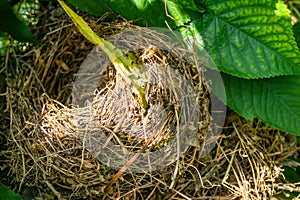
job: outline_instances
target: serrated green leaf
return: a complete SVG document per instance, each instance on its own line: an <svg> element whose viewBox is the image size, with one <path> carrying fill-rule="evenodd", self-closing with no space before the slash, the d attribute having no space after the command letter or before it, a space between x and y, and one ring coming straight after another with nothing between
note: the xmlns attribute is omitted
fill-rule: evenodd
<svg viewBox="0 0 300 200"><path fill-rule="evenodd" d="M9 6L9 2L5 0L0 0L0 31L9 33L13 38L21 42L29 42L35 44L39 44L35 39L31 32L25 24L18 19L17 18L13 12L12 8Z"/></svg>
<svg viewBox="0 0 300 200"><path fill-rule="evenodd" d="M290 18L290 15L291 11L286 7L288 6L283 3L285 2L279 1L280 2L276 3L276 10L274 11L276 15L280 17L284 16Z"/></svg>
<svg viewBox="0 0 300 200"><path fill-rule="evenodd" d="M199 17L200 15L204 10L200 10L194 3L193 1L185 1L173 0L169 0L167 1L166 2L166 6L168 14L170 14L175 22L177 26L181 26L186 24Z"/></svg>
<svg viewBox="0 0 300 200"><path fill-rule="evenodd" d="M277 16L274 11L277 10L276 6L277 0L243 0L239 1L227 0L211 0L205 1L197 0L196 2L201 3L205 8L205 14L189 24L194 27L199 31L206 42L206 48L214 60L221 71L236 76L246 78L260 78L271 77L279 75L289 75L300 74L300 54L294 38L292 30L291 19L285 16Z"/></svg>
<svg viewBox="0 0 300 200"><path fill-rule="evenodd" d="M255 79L251 80L243 79L222 73L222 76L226 90L227 99L226 100L227 105L241 115L248 119L252 119L256 117L262 121L276 128L296 135L300 135L300 76L285 76L266 79ZM213 90L218 94L217 87Z"/></svg>
<svg viewBox="0 0 300 200"><path fill-rule="evenodd" d="M280 7L281 3L276 0L243 0L239 1L229 0L201 0L189 1L169 0L165 2L164 0L104 0L105 4L113 11L124 16L128 19L134 19L143 18L147 20L149 26L154 26L165 27L165 21L173 27L172 20L166 14L166 7L168 12L173 18L177 26L188 25L189 28L196 30L193 34L194 36L201 35L207 47L205 47L214 60L221 71L232 75L244 78L263 78L272 77L280 75L289 75L300 74L300 54L293 35L291 21L287 14L287 7ZM87 0L83 1L79 0L71 0L71 2L85 2L86 5L94 1ZM286 13L278 16L275 11Z"/></svg>
<svg viewBox="0 0 300 200"><path fill-rule="evenodd" d="M186 1L168 0L167 5L168 11L176 21L176 25L185 25L178 28L185 36L191 36L195 37L199 46L205 46L211 56L216 63L219 70L227 73L222 73L227 96L227 104L241 115L249 119L257 117L264 122L281 130L300 135L300 54L294 38L290 20L283 8L278 8L278 0L243 0L239 1L229 0L194 0L194 3L190 2L185 5ZM106 4L116 12L129 19L146 18L149 26L156 26L165 27L165 19L170 25L170 19L165 15L165 0L134 0L130 1L124 0L105 0ZM266 79L256 79L250 80L239 78L260 78L273 77L279 75L291 75ZM213 90L218 95L218 87ZM283 12L276 14L275 10ZM172 13L171 7L175 7ZM191 29L191 33L186 32ZM192 14L189 17L190 10Z"/></svg>

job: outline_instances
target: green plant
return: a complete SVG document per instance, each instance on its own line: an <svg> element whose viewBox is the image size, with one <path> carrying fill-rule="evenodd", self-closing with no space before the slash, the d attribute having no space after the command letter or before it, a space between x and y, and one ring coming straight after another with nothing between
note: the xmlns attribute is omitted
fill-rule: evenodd
<svg viewBox="0 0 300 200"><path fill-rule="evenodd" d="M17 18L12 8L7 0L0 0L0 34L1 32L5 32L9 34L15 39L21 42L30 42L34 44L39 44L35 39L29 29L24 22ZM21 13L27 12L25 11L27 10L22 7L20 8Z"/></svg>
<svg viewBox="0 0 300 200"><path fill-rule="evenodd" d="M300 0L288 0L287 3L288 7L297 18L300 19L300 14L299 10L300 6Z"/></svg>
<svg viewBox="0 0 300 200"><path fill-rule="evenodd" d="M282 169L284 170L283 173L283 177L278 179L278 182L281 183L281 190L278 190L277 194L275 195L276 199L281 200L289 200L298 199L300 196L299 190L293 188L293 185L299 185L300 177L300 160L297 158L289 157L281 164L283 164Z"/></svg>
<svg viewBox="0 0 300 200"><path fill-rule="evenodd" d="M0 200L22 200L22 198L18 195L12 191L6 186L1 183L0 184Z"/></svg>
<svg viewBox="0 0 300 200"><path fill-rule="evenodd" d="M149 26L158 26L165 27L167 23L172 28L180 31L184 37L192 35L197 39L198 48L205 48L213 59L217 66L217 70L222 72L222 76L226 90L226 99L227 105L246 118L251 119L256 117L268 124L289 133L300 135L300 53L294 38L289 11L282 1L272 0L243 0L239 1L227 0L196 0L192 1L166 0L99 0L95 1L89 0L69 0L69 2L83 10L95 15L102 15L104 11L113 11L129 19L145 18ZM214 92L218 95L218 88L213 88ZM139 21L143 26L143 20Z"/></svg>
<svg viewBox="0 0 300 200"><path fill-rule="evenodd" d="M126 54L122 50L115 46L110 42L100 37L90 28L86 22L71 9L66 5L64 1L58 0L58 1L62 7L72 20L75 25L84 37L94 44L101 48L107 55L120 75L130 84L136 89L136 93L139 97L141 106L146 110L148 108L148 104L145 98L145 86L147 77L145 74L145 68L131 52Z"/></svg>

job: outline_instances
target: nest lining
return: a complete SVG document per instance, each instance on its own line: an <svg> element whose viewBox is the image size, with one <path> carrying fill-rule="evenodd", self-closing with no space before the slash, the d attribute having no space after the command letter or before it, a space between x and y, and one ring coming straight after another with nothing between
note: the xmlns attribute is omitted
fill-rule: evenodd
<svg viewBox="0 0 300 200"><path fill-rule="evenodd" d="M128 86L126 82L120 78L116 81L115 73L104 73L112 77L103 78L109 82L102 88L100 88L93 101L92 106L101 126L110 129L117 137L115 143L122 143L122 146L131 147L139 149L143 146L149 137L153 137L153 140L147 145L156 149L160 146L161 141L165 146L167 140L172 140L175 134L175 128L179 122L175 118L175 112L180 113L180 104L175 102L176 100L170 89L162 87L160 83L153 84L149 83L146 89L146 96L149 103L150 107L146 115L140 105L136 95L132 95L130 86ZM148 69L153 70L155 64L159 68L175 66L165 63L157 63L163 60L157 56L162 55L162 51L153 47L151 47L144 50L144 52L140 56ZM167 55L163 55L170 63L175 61L178 69L187 66L180 64L177 57L171 57ZM156 124L159 124L164 123L164 127L161 128L154 133ZM162 122L162 110L166 110L165 116ZM149 58L149 51L151 50L153 55ZM198 103L199 99L202 94L198 93ZM206 108L206 115L208 115L208 108ZM197 86L196 80L192 83ZM108 69L108 71L113 70L114 69ZM173 126L173 130L169 129ZM159 74L155 73L156 77ZM199 84L198 79L196 79ZM204 123L209 124L209 122Z"/></svg>
<svg viewBox="0 0 300 200"><path fill-rule="evenodd" d="M12 54L8 53L7 64L2 67L14 76L6 79L7 83L6 101L8 109L4 111L10 118L1 118L4 123L0 134L8 137L7 143L1 148L1 169L8 175L1 179L7 181L22 193L26 187L31 187L33 196L51 197L55 196L60 199L135 198L147 199L169 198L236 199L266 199L276 192L273 188L282 188L281 184L276 184L275 180L282 175L281 161L294 154L296 141L292 139L286 140L290 136L265 125L257 120L249 121L242 118L233 112L228 113L224 130L218 141L217 147L204 158L200 159L202 151L197 148L191 148L179 159L179 166L175 163L158 172L139 174L126 174L115 182L110 192L104 194L104 188L117 171L101 163L86 150L78 137L72 120L77 114L73 108L67 105L71 103L71 91L70 84L81 63L92 48L68 21L66 16L56 15L49 17L49 13L58 10L54 6L49 6L47 11L42 15L41 20L34 32L42 42L53 45L32 48L25 52L16 48ZM104 35L111 35L131 25L122 21L100 23L99 30ZM89 17L89 22L98 21ZM175 173L177 167L179 172Z"/></svg>

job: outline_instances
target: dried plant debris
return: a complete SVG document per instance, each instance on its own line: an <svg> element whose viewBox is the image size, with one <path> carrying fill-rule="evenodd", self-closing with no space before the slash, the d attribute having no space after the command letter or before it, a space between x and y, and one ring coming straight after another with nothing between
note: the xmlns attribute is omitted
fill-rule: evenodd
<svg viewBox="0 0 300 200"><path fill-rule="evenodd" d="M72 84L82 62L93 48L78 32L67 17L63 15L60 8L55 8L49 4L48 10L41 14L40 21L33 30L40 41L47 45L20 50L16 47L12 52L8 52L2 67L12 75L6 79L7 90L6 94L7 112L9 116L7 123L2 125L1 134L7 138L7 143L1 147L1 171L5 172L6 176L1 174L1 179L5 180L15 187L15 190L24 194L26 189L31 188L31 194L34 198L83 199L221 199L268 199L282 186L275 181L282 176L281 162L298 151L293 137L265 125L257 120L249 121L242 118L233 112L228 113L222 134L218 138L216 147L203 157L202 148L191 146L178 159L162 169L140 173L126 172L111 182L119 170L100 162L82 139L74 120L78 120L85 108L76 108L72 106ZM153 83L147 86L147 96L151 109L144 115L136 97L130 91L115 74L113 67L108 65L103 73L103 82L98 84L98 89L89 105L95 115L95 122L115 144L121 145L129 151L137 152L141 149L151 152L166 146L177 136L174 131L179 122L175 115L181 112L181 105L176 106L176 96L173 91L161 85ZM204 122L198 130L198 143L203 143L207 128L210 124L209 103L209 88L197 77L192 64L188 61L178 57L178 53L147 45L145 41L136 52L150 70L154 64L156 69L167 64L172 65L173 69L189 80L199 102L203 101L199 118ZM109 36L128 28L138 28L123 20L94 19L90 17L85 18L101 36ZM146 124L156 123L155 120L163 120L163 126L151 140L152 131L140 132L139 128ZM115 92L123 92L123 96L118 96L119 100L125 99L130 104L124 108L116 103ZM162 119L158 107L164 108L166 112ZM111 183L109 190L104 191L109 183Z"/></svg>

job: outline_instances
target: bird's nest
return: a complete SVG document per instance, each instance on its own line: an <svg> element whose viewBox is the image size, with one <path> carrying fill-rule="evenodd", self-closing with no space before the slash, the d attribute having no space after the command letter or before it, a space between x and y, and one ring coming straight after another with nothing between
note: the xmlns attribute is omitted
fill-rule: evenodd
<svg viewBox="0 0 300 200"><path fill-rule="evenodd" d="M202 67L179 56L185 53L183 48L176 51L171 51L171 46L160 47L149 43L147 38L163 44L168 44L165 39L120 19L112 20L108 18L95 19L87 16L85 18L98 34L104 37L116 34L126 29L136 29L148 35L129 35L126 41L134 41L139 38L138 48L135 53L143 60L151 80L146 89L149 108L146 114L140 106L138 97L131 92L132 88L116 75L114 68L103 59L103 70L97 74L102 78L96 84L96 88L84 106L74 107L74 82L81 83L75 78L80 72L80 67L87 55L98 50L93 48L80 34L60 8L54 8L51 3L46 12L41 13L40 22L33 29L35 36L46 45L22 49L17 46L8 51L4 63L1 67L6 73L6 98L7 108L3 114L1 131L4 143L1 148L1 179L11 185L24 196L51 198L56 195L59 199L103 198L172 199L262 199L267 198L276 192L276 188L283 187L275 180L281 177L282 171L280 162L289 156L294 154L296 150L293 137L265 125L258 120L248 121L229 111L222 133L216 142L217 146L204 156L203 146L208 138L207 132L212 124L210 111L211 101L210 90L202 75ZM150 170L133 171L142 167L135 164L139 157L134 158L134 155L148 152L147 159L151 158L150 154L166 148L172 145L172 141L182 141L191 142L196 145L180 150L180 154L160 154L158 161L170 159L164 167ZM177 88L187 88L181 80L172 86L172 82L158 82L157 80L166 80L169 71L187 80L194 93L193 97L197 104L190 107L184 106L178 97L183 93ZM196 137L191 138L178 134L180 130L197 132ZM111 158L125 151L130 155L124 162L123 157L117 160ZM104 147L116 147L121 148L116 150L103 154ZM192 126L185 127L181 119L188 119ZM153 160L142 164L150 166L157 163ZM190 117L195 115L196 111L196 120Z"/></svg>

